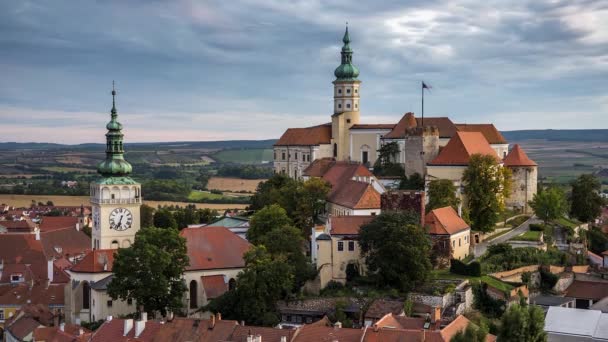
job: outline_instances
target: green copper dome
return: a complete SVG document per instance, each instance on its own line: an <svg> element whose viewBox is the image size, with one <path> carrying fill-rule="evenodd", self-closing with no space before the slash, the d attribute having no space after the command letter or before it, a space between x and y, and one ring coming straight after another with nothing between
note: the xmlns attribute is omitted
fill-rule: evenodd
<svg viewBox="0 0 608 342"><path fill-rule="evenodd" d="M359 70L356 66L352 64L352 57L353 51L350 46L350 39L348 30L347 26L343 39L344 44L342 48L341 55L341 65L336 68L334 72L337 81L356 81L359 74Z"/></svg>
<svg viewBox="0 0 608 342"><path fill-rule="evenodd" d="M105 177L123 177L129 175L132 171L132 166L124 158L123 139L123 135L121 131L122 125L117 120L117 111L115 105L115 98L116 92L113 88L112 94L113 98L113 104L111 112L111 120L105 127L109 130L106 134L106 159L98 165L97 169L100 174Z"/></svg>

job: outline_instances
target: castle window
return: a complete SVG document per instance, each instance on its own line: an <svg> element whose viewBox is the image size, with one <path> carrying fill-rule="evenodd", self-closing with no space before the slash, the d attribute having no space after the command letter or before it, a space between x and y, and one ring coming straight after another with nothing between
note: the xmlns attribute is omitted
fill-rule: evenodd
<svg viewBox="0 0 608 342"><path fill-rule="evenodd" d="M341 104L340 104L338 104L338 108L340 108L341 110L342 106Z"/></svg>
<svg viewBox="0 0 608 342"><path fill-rule="evenodd" d="M355 95L356 94L358 93L358 89L355 88L354 91Z"/></svg>
<svg viewBox="0 0 608 342"><path fill-rule="evenodd" d="M461 245L461 239L459 237L459 248Z"/></svg>
<svg viewBox="0 0 608 342"><path fill-rule="evenodd" d="M367 164L369 160L368 159L368 151L362 151L362 162L363 164Z"/></svg>
<svg viewBox="0 0 608 342"><path fill-rule="evenodd" d="M355 109L358 107L356 103L354 106Z"/></svg>
<svg viewBox="0 0 608 342"><path fill-rule="evenodd" d="M341 241L339 241L337 246L337 250L339 251L343 251L344 249L344 243Z"/></svg>
<svg viewBox="0 0 608 342"><path fill-rule="evenodd" d="M107 303L107 307L110 308L111 308L113 304L112 300L108 300Z"/></svg>
<svg viewBox="0 0 608 342"><path fill-rule="evenodd" d="M90 287L88 283L89 282L85 282L82 287L83 294L82 297L82 309L90 309Z"/></svg>
<svg viewBox="0 0 608 342"><path fill-rule="evenodd" d="M338 89L338 93L341 94L342 93L342 89Z"/></svg>
<svg viewBox="0 0 608 342"><path fill-rule="evenodd" d="M350 103L346 105L347 108L351 108L351 107Z"/></svg>
<svg viewBox="0 0 608 342"><path fill-rule="evenodd" d="M284 151L282 154L282 160L285 160L286 159L286 155Z"/></svg>
<svg viewBox="0 0 608 342"><path fill-rule="evenodd" d="M297 161L298 157L298 152L295 152L295 158Z"/></svg>
<svg viewBox="0 0 608 342"><path fill-rule="evenodd" d="M349 124L352 122L350 121L352 120L348 119L345 121Z"/></svg>
<svg viewBox="0 0 608 342"><path fill-rule="evenodd" d="M337 158L338 151L337 149L337 145L338 144L334 143L333 153L333 157L336 158Z"/></svg>
<svg viewBox="0 0 608 342"><path fill-rule="evenodd" d="M111 248L113 249L117 249L119 248L119 244L117 240L113 240L111 243Z"/></svg>
<svg viewBox="0 0 608 342"><path fill-rule="evenodd" d="M354 241L349 241L348 244L348 250L350 251L354 251L355 247L355 245Z"/></svg>
<svg viewBox="0 0 608 342"><path fill-rule="evenodd" d="M347 93L350 94L351 92L351 90L349 89L347 89Z"/></svg>
<svg viewBox="0 0 608 342"><path fill-rule="evenodd" d="M189 303L189 307L192 309L196 309L198 306L198 302L197 297L198 293L197 286L197 281L193 280L190 282L189 291L190 298Z"/></svg>

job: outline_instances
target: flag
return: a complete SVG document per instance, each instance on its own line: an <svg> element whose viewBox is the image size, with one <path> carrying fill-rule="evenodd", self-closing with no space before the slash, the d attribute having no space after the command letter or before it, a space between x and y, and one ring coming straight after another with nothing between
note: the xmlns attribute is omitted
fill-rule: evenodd
<svg viewBox="0 0 608 342"><path fill-rule="evenodd" d="M427 85L427 84L424 83L424 81L422 81L422 88L425 89L431 89L432 87Z"/></svg>

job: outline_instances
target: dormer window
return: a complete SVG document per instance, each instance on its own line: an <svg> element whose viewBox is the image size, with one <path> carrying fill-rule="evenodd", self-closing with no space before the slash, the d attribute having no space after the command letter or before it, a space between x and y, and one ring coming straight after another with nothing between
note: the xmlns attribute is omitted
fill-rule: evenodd
<svg viewBox="0 0 608 342"><path fill-rule="evenodd" d="M22 274L18 273L16 274L11 274L11 283L15 283L22 282L24 281L23 276Z"/></svg>

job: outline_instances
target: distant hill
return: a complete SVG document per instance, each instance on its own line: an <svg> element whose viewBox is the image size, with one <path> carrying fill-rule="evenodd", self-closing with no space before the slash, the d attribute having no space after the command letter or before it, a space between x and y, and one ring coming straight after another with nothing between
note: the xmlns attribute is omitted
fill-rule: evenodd
<svg viewBox="0 0 608 342"><path fill-rule="evenodd" d="M238 140L216 141L182 142L164 142L142 143L125 143L125 149L133 151L140 150L148 150L152 148L170 149L174 147L181 149L189 148L198 149L262 149L271 148L277 139L269 139L267 140ZM0 142L0 150L54 150L58 149L81 150L105 150L105 144L100 144L90 143L70 145L66 144L42 143L32 143Z"/></svg>
<svg viewBox="0 0 608 342"><path fill-rule="evenodd" d="M608 129L592 129L556 130L548 129L546 130L529 130L507 131L501 132L508 141L519 141L524 140L539 139L551 141L568 141L591 142L608 142Z"/></svg>

